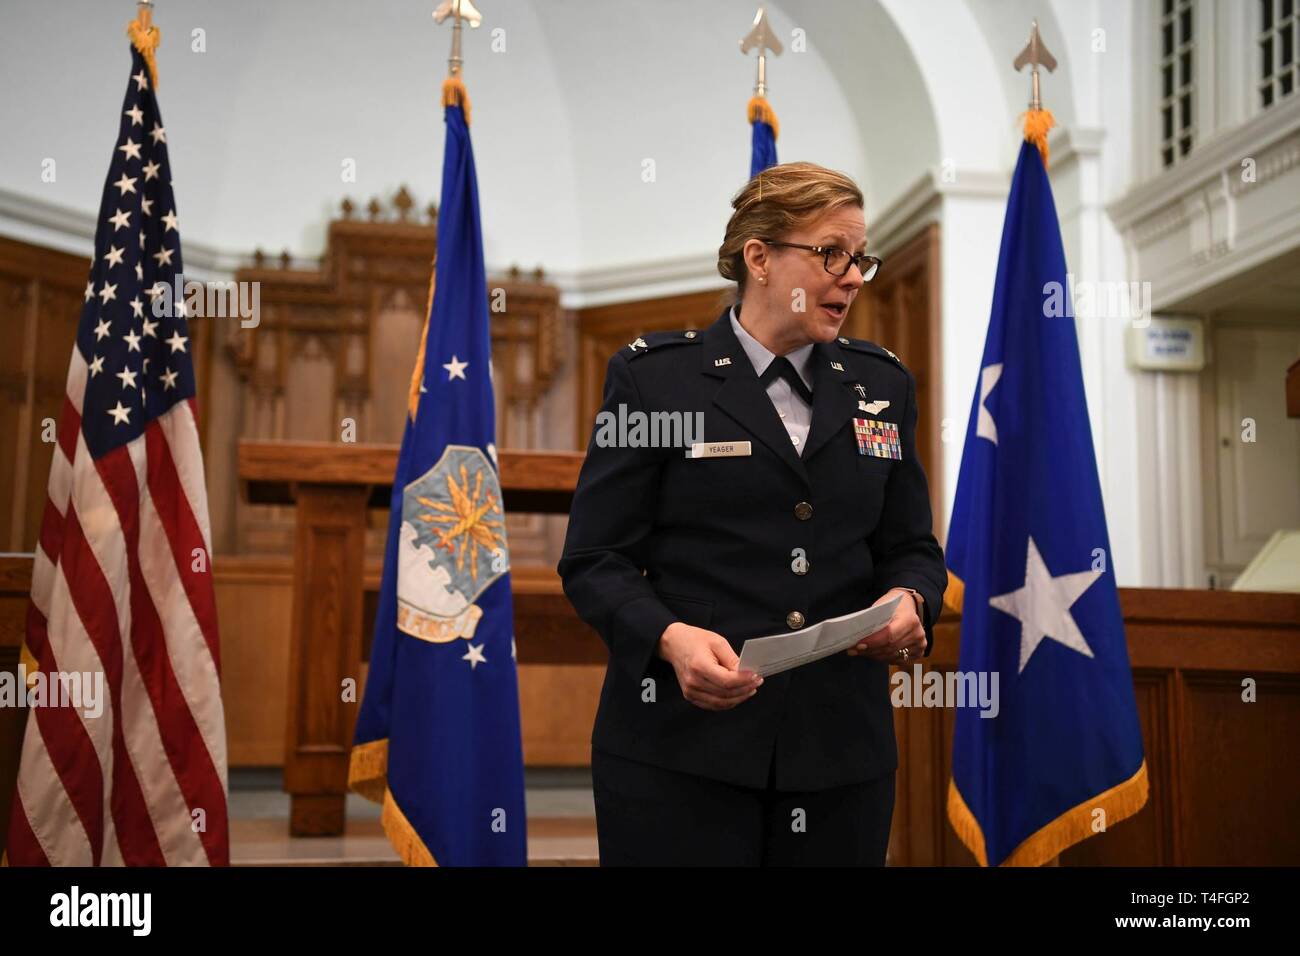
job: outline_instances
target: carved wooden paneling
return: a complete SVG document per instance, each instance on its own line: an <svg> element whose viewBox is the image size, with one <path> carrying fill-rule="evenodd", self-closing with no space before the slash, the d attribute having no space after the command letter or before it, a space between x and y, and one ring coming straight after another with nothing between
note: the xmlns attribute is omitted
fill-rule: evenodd
<svg viewBox="0 0 1300 956"><path fill-rule="evenodd" d="M655 299L641 300L583 309L578 312L579 345L575 447L585 449L590 438L595 416L601 404L605 371L609 358L620 348L647 332L680 329L702 329L711 324L731 302L731 291L716 290Z"/></svg>
<svg viewBox="0 0 1300 956"><path fill-rule="evenodd" d="M871 340L895 352L916 378L918 405L917 439L919 454L928 478L935 535L943 541L943 454L941 420L942 400L940 264L940 226L932 223L890 255L873 281L865 285L845 323L845 335Z"/></svg>
<svg viewBox="0 0 1300 956"><path fill-rule="evenodd" d="M230 366L228 399L216 413L230 419L219 429L233 444L242 439L342 441L345 419L354 423L350 438L358 442L399 442L404 428L410 379L427 311L430 279L437 244L435 209L424 222L413 216L410 196L402 189L389 211L372 201L366 219L356 218L353 204L344 202L343 217L330 223L326 253L316 269L291 268L285 256L276 265L259 253L253 265L237 272L237 281L259 283L261 314L255 329L229 321L220 332L223 347L217 360ZM489 278L489 300L499 448L535 448L541 433L538 407L561 366L559 291L542 281L540 270L528 276L513 268L508 275ZM293 531L292 511L238 503L233 480L218 481L213 503L218 548L258 554L289 553ZM543 525L535 516L509 517L512 553L516 561L547 560ZM373 557L382 553L387 517L369 515L366 552ZM231 463L222 457L212 467L226 470ZM233 511L234 522L220 520Z"/></svg>
<svg viewBox="0 0 1300 956"><path fill-rule="evenodd" d="M1180 829L1181 863L1188 865L1239 865L1294 866L1300 859L1300 827L1296 814L1297 797L1294 730L1300 727L1300 676L1293 674L1263 674L1246 669L1186 673L1181 693L1181 747L1197 759L1180 761L1177 819L1185 823ZM1247 677L1255 681L1256 702L1243 702L1243 681Z"/></svg>
<svg viewBox="0 0 1300 956"><path fill-rule="evenodd" d="M53 452L52 433L42 425L47 419L57 422L62 409L68 368L90 267L88 259L10 239L0 237L0 310L4 313L5 347L0 350L0 431L6 452L0 459L0 550L27 551L35 547L46 496L46 485Z"/></svg>

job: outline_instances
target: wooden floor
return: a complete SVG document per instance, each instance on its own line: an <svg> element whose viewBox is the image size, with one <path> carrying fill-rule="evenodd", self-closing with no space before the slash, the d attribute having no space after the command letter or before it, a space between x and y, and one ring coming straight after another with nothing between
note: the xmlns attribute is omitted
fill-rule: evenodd
<svg viewBox="0 0 1300 956"><path fill-rule="evenodd" d="M275 819L233 820L231 824L231 863L235 866L397 866L402 864L382 831L379 821L370 819L349 821L345 835L338 837L295 838L288 835L287 821ZM565 817L541 817L528 820L529 866L594 866L598 864L595 819Z"/></svg>
<svg viewBox="0 0 1300 956"><path fill-rule="evenodd" d="M289 799L277 770L232 770L230 778L231 863L235 866L400 866L401 862L381 829L378 806L354 794L347 796L345 834L338 837L290 837L289 832ZM572 769L529 769L526 773L525 804L528 810L528 853L530 866L594 866L598 864L596 829L589 771Z"/></svg>

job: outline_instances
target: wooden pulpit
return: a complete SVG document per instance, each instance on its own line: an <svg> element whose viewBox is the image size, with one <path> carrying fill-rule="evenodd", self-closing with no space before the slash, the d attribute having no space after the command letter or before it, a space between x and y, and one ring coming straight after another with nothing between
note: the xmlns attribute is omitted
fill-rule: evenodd
<svg viewBox="0 0 1300 956"><path fill-rule="evenodd" d="M388 509L399 450L397 446L318 442L241 441L237 467L244 495L249 504L296 504L290 668L288 685L284 785L291 798L290 830L293 835L339 835L344 829L349 759L360 694L344 695L345 680L357 682L372 621L365 618L364 539L368 509ZM552 569L512 569L518 662L557 664L603 663L607 654L598 636L575 616ZM583 458L579 452L500 452L500 476L505 508L512 513L567 514ZM225 687L225 694L238 694L238 688Z"/></svg>

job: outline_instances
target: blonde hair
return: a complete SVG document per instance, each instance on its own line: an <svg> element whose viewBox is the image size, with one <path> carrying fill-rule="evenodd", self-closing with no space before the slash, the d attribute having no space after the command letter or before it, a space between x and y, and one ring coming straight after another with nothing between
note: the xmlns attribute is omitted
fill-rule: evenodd
<svg viewBox="0 0 1300 956"><path fill-rule="evenodd" d="M777 239L827 213L846 206L864 207L864 197L858 186L845 174L809 162L795 162L769 167L750 180L732 199L733 212L727 225L724 240L718 251L718 271L726 279L738 282L737 301L743 295L748 274L743 255L745 243L751 239Z"/></svg>

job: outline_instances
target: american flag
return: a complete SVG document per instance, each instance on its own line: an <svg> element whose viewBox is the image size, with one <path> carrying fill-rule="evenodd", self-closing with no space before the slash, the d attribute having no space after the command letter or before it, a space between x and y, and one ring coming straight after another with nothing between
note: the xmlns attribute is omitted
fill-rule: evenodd
<svg viewBox="0 0 1300 956"><path fill-rule="evenodd" d="M23 663L43 676L102 672L105 701L98 717L79 707L33 706L28 716L7 848L11 865L228 865L227 765L208 511L195 408L195 382L188 327L179 304L153 303L183 270L164 129L148 65L133 46L133 65L96 231L95 248L61 413L34 567Z"/></svg>

